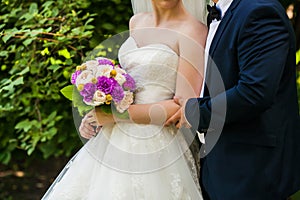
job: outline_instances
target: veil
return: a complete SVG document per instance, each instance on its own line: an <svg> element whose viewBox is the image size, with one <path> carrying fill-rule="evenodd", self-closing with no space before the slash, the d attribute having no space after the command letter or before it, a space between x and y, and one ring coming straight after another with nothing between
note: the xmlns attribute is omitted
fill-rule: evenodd
<svg viewBox="0 0 300 200"><path fill-rule="evenodd" d="M200 21L205 24L206 24L206 14L207 16L206 9L206 5L208 2L208 0L182 0L183 3L188 12L195 17ZM134 15L135 14L142 12L151 12L152 10L152 5L151 0L131 0L133 11Z"/></svg>

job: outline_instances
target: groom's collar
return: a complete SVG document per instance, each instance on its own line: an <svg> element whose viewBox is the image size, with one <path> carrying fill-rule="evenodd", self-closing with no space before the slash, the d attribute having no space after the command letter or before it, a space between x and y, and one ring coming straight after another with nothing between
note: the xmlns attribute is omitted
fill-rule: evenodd
<svg viewBox="0 0 300 200"><path fill-rule="evenodd" d="M226 12L233 1L234 0L219 0L216 4L216 5L221 11L221 18L223 18Z"/></svg>
<svg viewBox="0 0 300 200"><path fill-rule="evenodd" d="M226 13L226 15L224 11L222 11L224 16L221 21L210 46L209 53L212 57L214 54L214 52L216 48L221 37L222 33L229 22L230 21L233 14L234 10L242 0L235 0L228 2L230 0L218 0L220 1L217 3L221 3L222 1L226 2L225 1L228 3L224 3L230 8L227 8Z"/></svg>

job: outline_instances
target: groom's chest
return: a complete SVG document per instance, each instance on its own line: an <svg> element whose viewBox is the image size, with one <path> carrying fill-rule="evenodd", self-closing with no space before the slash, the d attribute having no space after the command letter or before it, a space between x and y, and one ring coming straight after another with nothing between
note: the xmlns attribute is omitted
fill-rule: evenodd
<svg viewBox="0 0 300 200"><path fill-rule="evenodd" d="M229 88L236 84L238 80L239 74L239 35L239 31L235 24L235 23L228 22L224 28L221 23L216 31L214 36L211 42L209 50L209 57L207 65L207 77L209 78L211 73L219 73L223 80L225 88Z"/></svg>

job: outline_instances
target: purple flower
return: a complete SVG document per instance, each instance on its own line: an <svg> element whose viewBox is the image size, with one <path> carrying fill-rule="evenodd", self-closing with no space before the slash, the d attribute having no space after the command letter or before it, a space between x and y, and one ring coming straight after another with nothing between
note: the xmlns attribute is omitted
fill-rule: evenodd
<svg viewBox="0 0 300 200"><path fill-rule="evenodd" d="M106 94L111 94L114 89L114 87L118 84L116 80L112 78L108 78L104 76L100 76L102 77L98 77L98 81L96 85L97 85L97 89L105 93Z"/></svg>
<svg viewBox="0 0 300 200"><path fill-rule="evenodd" d="M97 60L99 65L109 65L114 66L113 62L109 59L101 57L101 58Z"/></svg>
<svg viewBox="0 0 300 200"><path fill-rule="evenodd" d="M93 98L94 94L97 89L95 84L91 83L86 83L84 86L83 90L81 91L80 92L81 96L83 96L85 102L91 102L91 101Z"/></svg>
<svg viewBox="0 0 300 200"><path fill-rule="evenodd" d="M136 85L134 79L128 74L123 74L126 79L125 83L123 85L124 88L128 90L132 91L136 89Z"/></svg>
<svg viewBox="0 0 300 200"><path fill-rule="evenodd" d="M72 74L71 81L72 84L75 84L76 82L77 77L82 73L80 72L82 71L78 70L76 71Z"/></svg>
<svg viewBox="0 0 300 200"><path fill-rule="evenodd" d="M113 91L112 90L112 95L111 93L113 100L117 103L119 103L124 97L124 92L122 87L118 84L116 84Z"/></svg>

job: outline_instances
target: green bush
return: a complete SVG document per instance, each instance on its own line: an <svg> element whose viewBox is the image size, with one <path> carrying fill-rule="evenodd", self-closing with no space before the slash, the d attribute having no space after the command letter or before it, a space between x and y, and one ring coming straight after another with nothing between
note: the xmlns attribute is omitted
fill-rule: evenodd
<svg viewBox="0 0 300 200"><path fill-rule="evenodd" d="M0 65L1 69L0 78L0 121L0 162L8 164L16 149L24 150L30 155L34 153L42 153L43 157L64 155L68 156L81 146L73 121L71 103L60 94L60 89L69 84L70 76L74 69L97 44L111 35L128 29L128 20L131 14L130 1L122 4L120 0L105 0L92 1L84 0L80 1L72 0L45 1L47 0L36 1L2 0L0 10Z"/></svg>

